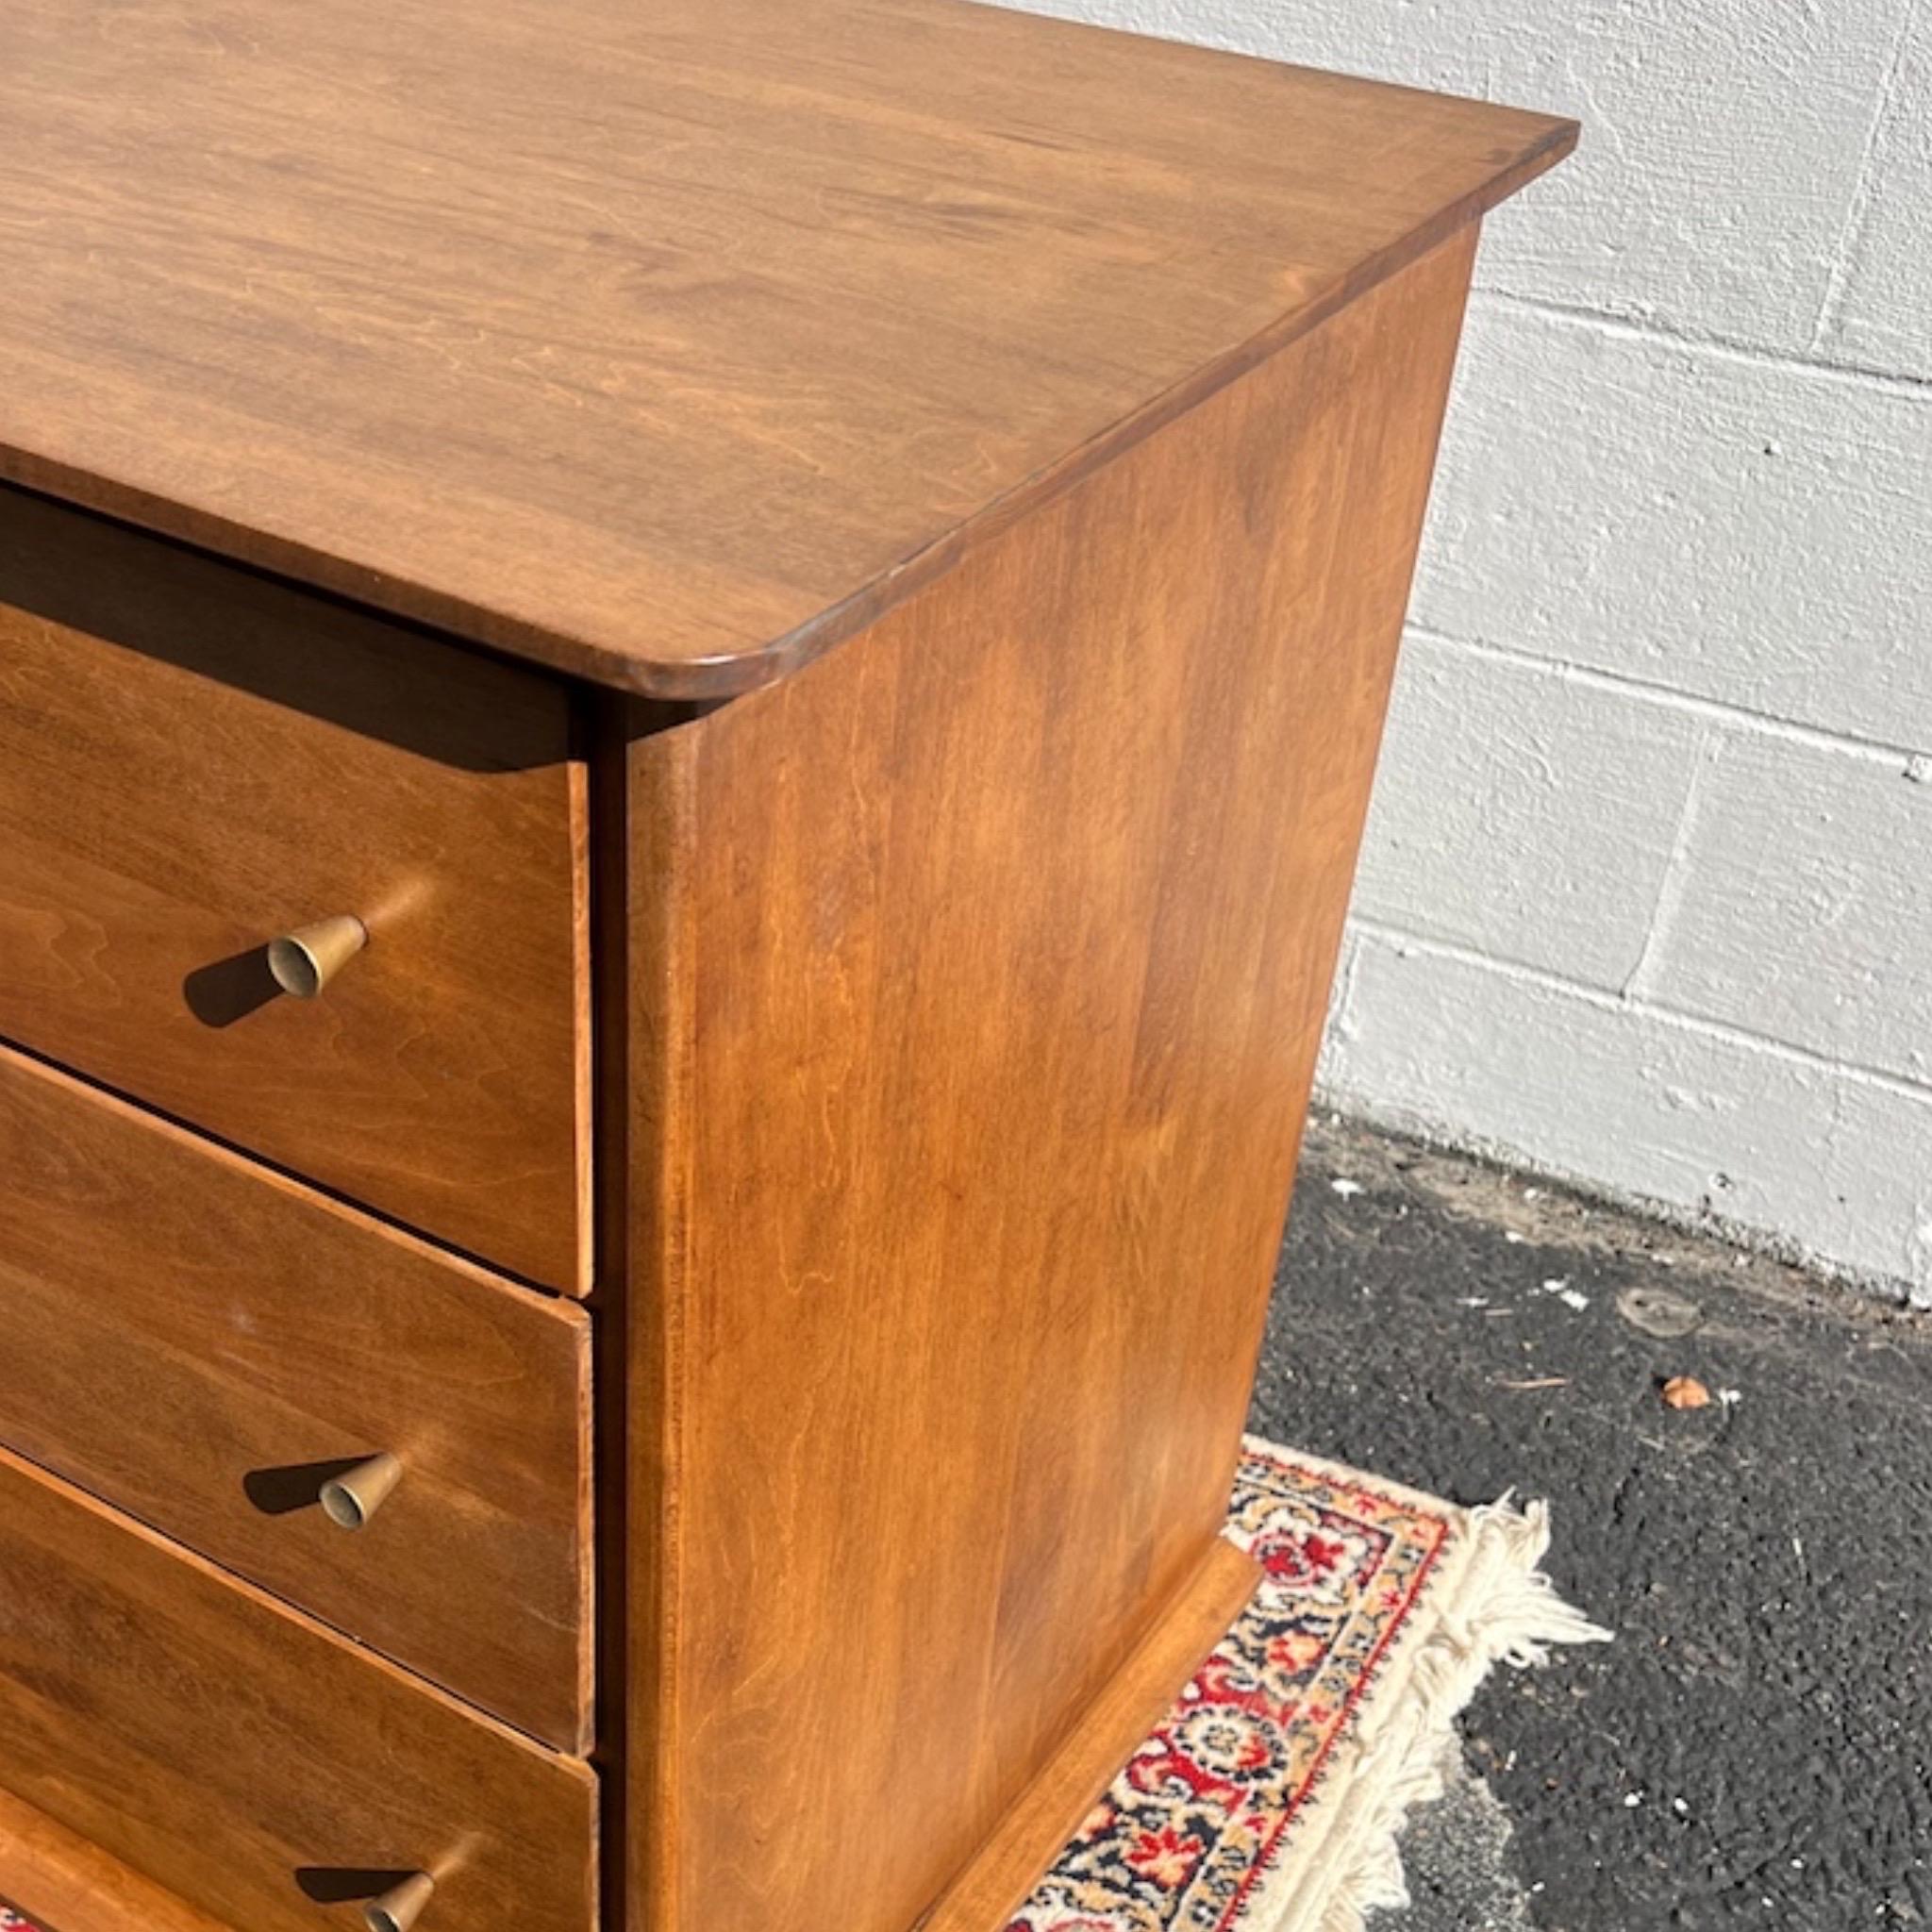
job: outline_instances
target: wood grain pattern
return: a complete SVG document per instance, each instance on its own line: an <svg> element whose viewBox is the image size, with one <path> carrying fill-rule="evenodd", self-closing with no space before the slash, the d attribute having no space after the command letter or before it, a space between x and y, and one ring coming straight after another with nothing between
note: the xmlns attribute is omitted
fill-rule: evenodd
<svg viewBox="0 0 1932 1932"><path fill-rule="evenodd" d="M1127 453L800 675L630 746L633 1097L629 1120L629 1543L633 1552L630 1932L906 1932L989 1837L1192 1575L1223 1521L1371 778L1474 244L1470 229Z"/></svg>
<svg viewBox="0 0 1932 1932"><path fill-rule="evenodd" d="M0 1789L0 1875L8 1902L44 1926L62 1932L233 1932L147 1880L82 1838Z"/></svg>
<svg viewBox="0 0 1932 1932"><path fill-rule="evenodd" d="M512 0L453 11L423 0L11 0L0 12L0 474L591 678L662 696L743 690L854 631L978 542L1468 221L1568 150L1572 123L943 0Z"/></svg>
<svg viewBox="0 0 1932 1932"><path fill-rule="evenodd" d="M557 1756L417 1683L0 1450L0 1779L14 1794L222 1923L258 1932L318 1932L325 1902L368 1895L379 1874L425 1869L437 1876L434 1932L495 1932L510 1919L522 1932L594 1932L596 1778L581 1761Z"/></svg>
<svg viewBox="0 0 1932 1932"><path fill-rule="evenodd" d="M0 1033L543 1285L581 1293L588 1284L588 1055L583 877L583 768L572 760L564 688L20 492L0 490ZM259 949L277 932L343 911L364 919L372 941L317 1001L278 998Z"/></svg>
<svg viewBox="0 0 1932 1932"><path fill-rule="evenodd" d="M601 1082L598 1424L603 1680L600 1723L610 1816L624 1822L607 1843L611 1932L683 1932L682 1739L677 1667L685 1623L680 1480L688 1398L683 1373L689 1328L691 1215L689 1156L695 1107L692 979L697 942L691 876L695 840L694 736L682 710L621 697L602 706L596 756L598 1034Z"/></svg>
<svg viewBox="0 0 1932 1932"><path fill-rule="evenodd" d="M588 1748L591 1690L590 1332L583 1310L508 1285L32 1062L0 1051L0 1441L451 1690L567 1750ZM360 1533L343 1533L317 1507L321 1483L341 1466L387 1450L404 1461L403 1483Z"/></svg>
<svg viewBox="0 0 1932 1932"><path fill-rule="evenodd" d="M1255 1592L1264 1572L1252 1555L1217 1539L1185 1591L1081 1718L1075 1729L928 1916L921 1920L917 1932L990 1932L1006 1927L1126 1763L1173 1707L1177 1689L1187 1683L1227 1633Z"/></svg>

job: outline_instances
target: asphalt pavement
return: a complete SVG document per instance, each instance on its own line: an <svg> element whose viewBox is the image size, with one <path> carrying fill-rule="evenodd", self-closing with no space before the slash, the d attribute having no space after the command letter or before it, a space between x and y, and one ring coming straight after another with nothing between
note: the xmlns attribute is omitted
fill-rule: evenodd
<svg viewBox="0 0 1932 1932"><path fill-rule="evenodd" d="M1563 1651L1543 1672L1497 1673L1464 1719L1467 1774L1407 1834L1413 1907L1377 1916L1373 1932L1648 1932L1648 1928L1932 1926L1932 1320L1747 1253L1474 1162L1325 1120L1310 1128L1252 1420L1258 1432L1470 1504L1515 1491L1550 1500L1557 1536L1548 1567L1567 1597L1619 1634L1615 1644ZM1661 1390L1675 1375L1695 1379L1711 1397L1703 1407L1669 1407Z"/></svg>

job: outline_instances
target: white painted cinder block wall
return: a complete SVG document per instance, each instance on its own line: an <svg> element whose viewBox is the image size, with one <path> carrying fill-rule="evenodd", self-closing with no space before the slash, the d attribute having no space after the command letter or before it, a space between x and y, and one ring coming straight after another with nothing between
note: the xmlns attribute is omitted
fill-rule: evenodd
<svg viewBox="0 0 1932 1932"><path fill-rule="evenodd" d="M1341 1108L1749 1231L1897 1293L1932 1303L1932 0L1028 0L1038 10L1555 111L1585 122L1582 150L1489 223L1322 1078Z"/></svg>

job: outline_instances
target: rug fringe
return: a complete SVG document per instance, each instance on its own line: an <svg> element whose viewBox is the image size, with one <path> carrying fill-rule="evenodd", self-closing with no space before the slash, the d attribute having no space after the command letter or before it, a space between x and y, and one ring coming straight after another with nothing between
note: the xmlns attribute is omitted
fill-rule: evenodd
<svg viewBox="0 0 1932 1932"><path fill-rule="evenodd" d="M1411 1659L1404 1693L1370 1700L1360 1725L1329 1771L1326 1795L1337 1810L1320 1857L1324 1899L1282 1897L1272 1920L1264 1899L1253 1918L1269 1932L1363 1932L1364 1914L1371 1908L1409 1905L1398 1838L1412 1807L1440 1797L1458 1749L1455 1723L1498 1661L1522 1669L1543 1663L1554 1646L1611 1641L1611 1634L1563 1601L1539 1567L1551 1541L1548 1509L1541 1501L1519 1507L1507 1496L1470 1512L1463 1565L1451 1606Z"/></svg>

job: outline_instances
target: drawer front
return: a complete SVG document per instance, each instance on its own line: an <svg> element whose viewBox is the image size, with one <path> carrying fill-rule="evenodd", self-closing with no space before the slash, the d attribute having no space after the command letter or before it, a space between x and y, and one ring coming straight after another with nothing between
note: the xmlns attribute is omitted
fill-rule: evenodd
<svg viewBox="0 0 1932 1932"><path fill-rule="evenodd" d="M584 1749L590 1709L589 1318L575 1306L515 1288L12 1053L0 1052L0 1441L476 1704L566 1749ZM324 1484L384 1456L400 1477L357 1529L339 1526L323 1507Z"/></svg>
<svg viewBox="0 0 1932 1932"><path fill-rule="evenodd" d="M326 1932L344 1924L344 1906L422 1870L436 1883L419 1932L593 1932L596 1785L591 1771L472 1713L4 1452L0 1457L0 1784L214 1918L248 1932Z"/></svg>
<svg viewBox="0 0 1932 1932"><path fill-rule="evenodd" d="M0 490L0 1033L532 1280L575 1293L585 1289L588 1063L584 1007L583 773L571 757L568 696L563 687L18 491ZM346 915L363 925L369 941L312 1000L279 992L266 947L278 935Z"/></svg>

